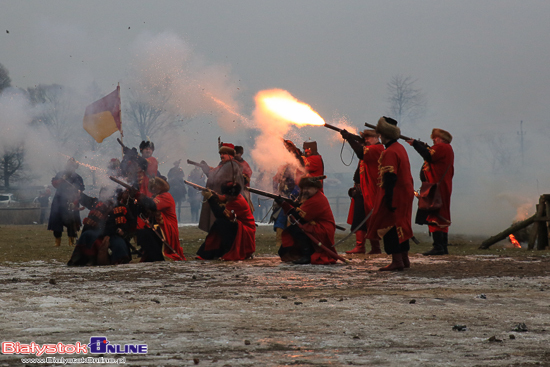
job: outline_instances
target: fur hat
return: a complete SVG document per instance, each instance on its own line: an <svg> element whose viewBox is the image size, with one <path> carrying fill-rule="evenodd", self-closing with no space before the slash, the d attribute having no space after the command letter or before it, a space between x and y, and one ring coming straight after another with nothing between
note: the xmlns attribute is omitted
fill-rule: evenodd
<svg viewBox="0 0 550 367"><path fill-rule="evenodd" d="M224 195L234 196L238 196L240 194L241 190L242 189L240 184L232 181L226 181L221 187L221 193Z"/></svg>
<svg viewBox="0 0 550 367"><path fill-rule="evenodd" d="M299 183L300 190L306 187L314 187L320 189L323 187L322 180L316 177L302 177Z"/></svg>
<svg viewBox="0 0 550 367"><path fill-rule="evenodd" d="M388 139L393 140L398 139L401 134L400 130L397 126L397 121L389 117L384 116L380 118L376 127L376 132L382 136Z"/></svg>
<svg viewBox="0 0 550 367"><path fill-rule="evenodd" d="M142 141L139 146L140 151L142 151L147 148L151 148L153 151L155 150L154 143L150 141Z"/></svg>
<svg viewBox="0 0 550 367"><path fill-rule="evenodd" d="M229 143L224 143L220 146L219 150L219 154L223 154L221 153L227 154L233 156L235 156L235 148L233 144Z"/></svg>
<svg viewBox="0 0 550 367"><path fill-rule="evenodd" d="M371 129L366 129L362 132L360 132L360 136L364 139L368 137L379 137L379 135L375 130Z"/></svg>
<svg viewBox="0 0 550 367"><path fill-rule="evenodd" d="M169 191L170 187L170 185L163 179L159 177L156 177L149 180L149 188L150 192L153 187L156 187L159 194L164 193Z"/></svg>
<svg viewBox="0 0 550 367"><path fill-rule="evenodd" d="M432 131L430 138L433 139L436 137L438 137L444 140L449 143L451 143L452 139L452 135L449 132L442 129L436 128L435 127Z"/></svg>
<svg viewBox="0 0 550 367"><path fill-rule="evenodd" d="M303 144L303 148L304 150L309 149L311 150L311 154L313 155L318 154L316 141L310 141L308 142L304 142Z"/></svg>

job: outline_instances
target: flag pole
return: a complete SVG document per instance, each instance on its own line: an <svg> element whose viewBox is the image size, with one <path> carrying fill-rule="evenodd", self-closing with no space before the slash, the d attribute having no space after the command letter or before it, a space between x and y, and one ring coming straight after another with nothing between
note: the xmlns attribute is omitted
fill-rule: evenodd
<svg viewBox="0 0 550 367"><path fill-rule="evenodd" d="M120 139L122 144L123 142L123 137L122 120L122 107L120 112L121 116L121 122L120 126L121 126L119 131L120 133ZM120 101L120 83L119 81L117 87L119 98ZM121 146L122 158L124 158L124 148L125 147Z"/></svg>

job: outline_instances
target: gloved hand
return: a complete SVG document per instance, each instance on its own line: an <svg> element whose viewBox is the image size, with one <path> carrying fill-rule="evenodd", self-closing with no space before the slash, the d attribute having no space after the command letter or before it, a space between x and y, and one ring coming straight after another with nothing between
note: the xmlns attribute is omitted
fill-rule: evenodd
<svg viewBox="0 0 550 367"><path fill-rule="evenodd" d="M280 207L284 201L284 199L281 199L283 198L279 196L275 198L274 200Z"/></svg>
<svg viewBox="0 0 550 367"><path fill-rule="evenodd" d="M340 133L343 139L347 140L351 140L350 139L352 135L352 134L347 131L348 130L343 129Z"/></svg>
<svg viewBox="0 0 550 367"><path fill-rule="evenodd" d="M354 187L350 188L348 191L348 195L350 198L354 196L356 192L356 188Z"/></svg>
<svg viewBox="0 0 550 367"><path fill-rule="evenodd" d="M210 199L213 195L212 191L208 189L202 191L202 195L205 199L206 200Z"/></svg>

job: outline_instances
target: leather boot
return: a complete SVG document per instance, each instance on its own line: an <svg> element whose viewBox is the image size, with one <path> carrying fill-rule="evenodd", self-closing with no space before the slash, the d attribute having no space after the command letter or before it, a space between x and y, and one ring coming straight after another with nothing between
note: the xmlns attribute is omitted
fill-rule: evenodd
<svg viewBox="0 0 550 367"><path fill-rule="evenodd" d="M410 261L409 259L408 252L403 252L402 255L403 264L405 269L411 268L410 267Z"/></svg>
<svg viewBox="0 0 550 367"><path fill-rule="evenodd" d="M448 233L446 232L444 232L443 241L442 247L443 245L444 254L449 254L448 249Z"/></svg>
<svg viewBox="0 0 550 367"><path fill-rule="evenodd" d="M371 252L370 250L367 254L369 255L380 254L383 252L381 252L380 241L376 240L370 240L371 248Z"/></svg>
<svg viewBox="0 0 550 367"><path fill-rule="evenodd" d="M365 245L366 237L365 239L366 233L367 232L360 230L359 230L355 232L356 238L356 244L354 249L347 251L346 250L346 254L363 254L366 252Z"/></svg>
<svg viewBox="0 0 550 367"><path fill-rule="evenodd" d="M402 255L402 253L396 253L392 254L392 262L388 265L379 269L379 271L403 271L404 267Z"/></svg>
<svg viewBox="0 0 550 367"><path fill-rule="evenodd" d="M55 238L55 243L54 247L60 247L61 243L61 237L59 238Z"/></svg>
<svg viewBox="0 0 550 367"><path fill-rule="evenodd" d="M311 256L315 251L310 241L306 236L305 238L301 238L298 243L299 245L301 256L298 260L293 261L293 264L310 264L311 262Z"/></svg>
<svg viewBox="0 0 550 367"><path fill-rule="evenodd" d="M279 248L282 244L282 235L283 229L281 228L276 228L276 247Z"/></svg>
<svg viewBox="0 0 550 367"><path fill-rule="evenodd" d="M75 243L76 237L69 237L69 246L74 247L75 245Z"/></svg>
<svg viewBox="0 0 550 367"><path fill-rule="evenodd" d="M444 232L436 231L432 233L433 239L433 245L432 249L428 251L423 253L424 256L443 255L445 254L443 245L444 241Z"/></svg>

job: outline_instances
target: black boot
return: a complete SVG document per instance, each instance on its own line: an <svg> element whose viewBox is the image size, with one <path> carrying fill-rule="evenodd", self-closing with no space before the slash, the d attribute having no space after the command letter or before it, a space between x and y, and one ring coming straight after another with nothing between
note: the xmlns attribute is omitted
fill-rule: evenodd
<svg viewBox="0 0 550 367"><path fill-rule="evenodd" d="M311 264L311 256L315 251L311 242L307 236L301 231L297 232L295 236L293 236L300 250L301 257L293 262L295 264Z"/></svg>
<svg viewBox="0 0 550 367"><path fill-rule="evenodd" d="M443 236L445 233L438 231L436 231L432 233L433 239L433 248L430 250L422 254L425 256L440 255L444 255L445 253L443 245L444 241L444 236Z"/></svg>
<svg viewBox="0 0 550 367"><path fill-rule="evenodd" d="M448 249L448 233L445 232L444 235L443 244L442 244L444 252L445 255L449 254Z"/></svg>

